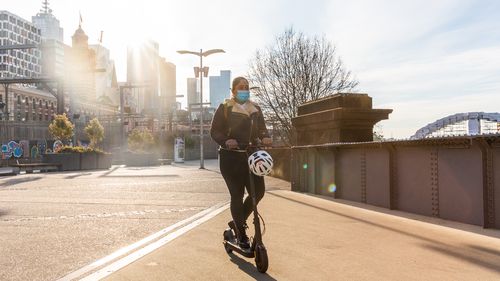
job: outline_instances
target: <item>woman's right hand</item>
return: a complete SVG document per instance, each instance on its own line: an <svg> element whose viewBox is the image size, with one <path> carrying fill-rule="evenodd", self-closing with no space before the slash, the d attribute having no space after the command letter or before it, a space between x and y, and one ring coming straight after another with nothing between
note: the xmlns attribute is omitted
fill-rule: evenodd
<svg viewBox="0 0 500 281"><path fill-rule="evenodd" d="M234 139L228 139L225 143L226 148L231 149L237 149L238 147L238 142Z"/></svg>

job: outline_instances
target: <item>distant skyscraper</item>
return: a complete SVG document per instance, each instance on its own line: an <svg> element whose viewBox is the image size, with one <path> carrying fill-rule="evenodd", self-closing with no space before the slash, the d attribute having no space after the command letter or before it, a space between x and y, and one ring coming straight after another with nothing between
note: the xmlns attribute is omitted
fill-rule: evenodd
<svg viewBox="0 0 500 281"><path fill-rule="evenodd" d="M227 70L222 70L224 71L220 71L220 76L209 76L210 96L210 102L212 107L216 107L220 104L226 99L230 97L230 89L231 71Z"/></svg>
<svg viewBox="0 0 500 281"><path fill-rule="evenodd" d="M0 77L21 77L32 78L40 76L41 72L41 51L38 49L19 49L15 50L0 50ZM7 11L0 11L0 45L11 45L32 44L39 45L41 41L40 35L41 31L28 21Z"/></svg>
<svg viewBox="0 0 500 281"><path fill-rule="evenodd" d="M161 91L162 101L162 107L166 112L170 112L176 109L176 65L170 62L165 61L163 58L160 62Z"/></svg>
<svg viewBox="0 0 500 281"><path fill-rule="evenodd" d="M64 42L63 37L63 28L60 27L60 23L58 19L52 14L52 10L49 8L49 4L48 0L43 1L43 7L37 15L32 17L32 21L35 26L41 30L42 39L48 39L55 40L60 42Z"/></svg>
<svg viewBox="0 0 500 281"><path fill-rule="evenodd" d="M140 85L149 84L150 86L146 88L139 88L134 90L138 95L139 99L137 103L139 112L150 112L148 113L156 112L160 104L158 94L159 64L159 44L153 40L149 40L139 47L128 47L127 52L127 82L130 84Z"/></svg>
<svg viewBox="0 0 500 281"><path fill-rule="evenodd" d="M89 48L94 50L96 58L96 71L95 75L96 93L96 100L107 103L119 104L118 86L114 61L111 59L109 50L103 46L99 44L96 45L90 45Z"/></svg>
<svg viewBox="0 0 500 281"><path fill-rule="evenodd" d="M52 11L49 7L49 2L46 0L43 3L43 7L37 15L32 17L32 21L35 26L41 30L41 36L42 42L41 46L42 56L42 75L45 77L51 77L59 78L64 75L65 45L64 46L63 28L60 27L60 22L52 13Z"/></svg>
<svg viewBox="0 0 500 281"><path fill-rule="evenodd" d="M42 40L41 47L41 54L42 76L52 78L60 78L64 76L65 72L65 50L67 46L63 42L52 39Z"/></svg>
<svg viewBox="0 0 500 281"><path fill-rule="evenodd" d="M188 108L190 104L200 103L200 95L198 87L198 79L196 78L187 78L187 98ZM193 106L196 107L200 107L198 106Z"/></svg>

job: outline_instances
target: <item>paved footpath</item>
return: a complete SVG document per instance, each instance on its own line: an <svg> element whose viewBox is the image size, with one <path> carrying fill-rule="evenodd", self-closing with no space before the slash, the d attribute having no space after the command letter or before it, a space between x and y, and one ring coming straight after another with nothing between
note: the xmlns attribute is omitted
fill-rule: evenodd
<svg viewBox="0 0 500 281"><path fill-rule="evenodd" d="M61 173L5 178L2 184L0 216L0 263L9 266L5 280L53 280L61 277L65 280L202 280L500 280L500 231L403 213L340 200L292 192L289 183L271 178L266 179L267 193L259 207L266 223L265 243L268 250L270 265L267 274L257 272L253 260L226 253L222 245L222 233L230 216L227 203L227 191L217 171L215 161L208 161L206 170L196 169L197 162L167 167L135 170L123 168L112 171L83 174ZM63 187L71 178L80 179L81 186ZM121 214L117 217L96 217L80 214L115 214ZM197 206L185 212L172 212L186 206ZM98 204L86 204L91 196ZM30 195L29 204L20 199ZM68 232L70 241L62 240ZM73 208L62 209L62 203ZM130 214L122 210L126 208L132 210ZM168 207L169 212L159 212Z"/></svg>
<svg viewBox="0 0 500 281"><path fill-rule="evenodd" d="M131 167L115 166L105 171L87 171L25 174L14 176L0 177L0 280L56 280L82 268L88 269L79 273L84 274L94 269L88 265L159 231L211 208L215 205L228 202L229 196L220 174L199 169L194 165L168 165L152 167ZM207 164L216 164L216 161L210 160Z"/></svg>
<svg viewBox="0 0 500 281"><path fill-rule="evenodd" d="M226 254L222 245L222 232L230 218L229 210L225 210L216 216L137 260L107 276L107 280L500 280L500 231L424 217L326 198L291 192L288 183L274 179L267 179L268 192L259 207L267 225L264 241L268 250L270 265L267 274L257 272L253 260Z"/></svg>

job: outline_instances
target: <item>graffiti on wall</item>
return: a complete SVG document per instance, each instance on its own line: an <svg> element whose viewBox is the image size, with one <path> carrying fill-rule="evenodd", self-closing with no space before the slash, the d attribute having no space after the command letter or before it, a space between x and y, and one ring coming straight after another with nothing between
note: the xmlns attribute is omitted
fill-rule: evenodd
<svg viewBox="0 0 500 281"><path fill-rule="evenodd" d="M7 143L1 144L1 159L20 158L39 158L43 154L52 152L53 151L47 147L54 147L54 141L50 141L44 140L31 141L27 140L12 140Z"/></svg>
<svg viewBox="0 0 500 281"><path fill-rule="evenodd" d="M58 152L63 146L63 145L62 141L58 140L56 140L53 145L53 151Z"/></svg>
<svg viewBox="0 0 500 281"><path fill-rule="evenodd" d="M22 157L23 155L23 150L21 146L18 142L14 141L10 141L6 144L2 144L2 159L9 159L13 157L18 158Z"/></svg>

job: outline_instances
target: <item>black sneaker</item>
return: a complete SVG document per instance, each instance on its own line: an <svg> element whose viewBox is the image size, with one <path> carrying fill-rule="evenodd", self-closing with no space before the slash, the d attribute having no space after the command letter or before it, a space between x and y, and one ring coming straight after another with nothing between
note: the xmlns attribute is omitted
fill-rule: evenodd
<svg viewBox="0 0 500 281"><path fill-rule="evenodd" d="M243 249L249 249L250 247L250 242L249 238L246 234L245 230L243 229L241 236L238 242L239 247Z"/></svg>
<svg viewBox="0 0 500 281"><path fill-rule="evenodd" d="M240 231L238 231L234 222L234 221L230 220L232 221L228 222L228 226L232 229L238 238L238 244L240 248L245 249L249 249L250 247L250 242L249 238L246 233L246 230L248 227L245 223ZM238 236L239 234L239 238Z"/></svg>

